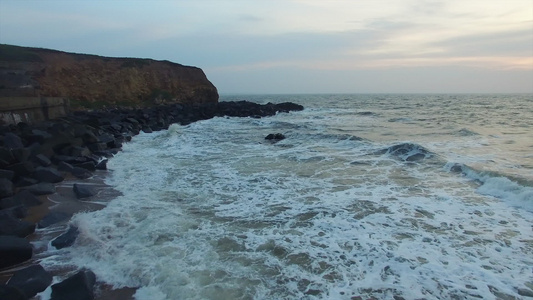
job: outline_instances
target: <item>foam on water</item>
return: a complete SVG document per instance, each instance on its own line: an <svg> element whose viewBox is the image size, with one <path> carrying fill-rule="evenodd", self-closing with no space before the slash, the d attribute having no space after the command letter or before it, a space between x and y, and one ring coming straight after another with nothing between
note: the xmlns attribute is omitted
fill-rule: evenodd
<svg viewBox="0 0 533 300"><path fill-rule="evenodd" d="M182 126L173 125L168 131L139 135L107 164L112 173L107 182L123 193L100 211L78 214L71 221L80 228L80 236L74 246L42 260L46 267L72 265L87 267L95 272L98 279L120 287L138 287L135 299L349 299L354 296L390 299L394 296L410 299L456 299L518 297L517 290L533 285L533 237L532 228L533 212L509 204L512 197L530 201L529 188L500 177L486 177L462 170L467 176L452 172L439 148L415 142L377 142L370 139L349 138L358 135L344 119L333 122L317 108L297 113L281 114L265 119L216 118ZM277 143L265 142L263 137L272 132L282 132L287 138Z"/></svg>

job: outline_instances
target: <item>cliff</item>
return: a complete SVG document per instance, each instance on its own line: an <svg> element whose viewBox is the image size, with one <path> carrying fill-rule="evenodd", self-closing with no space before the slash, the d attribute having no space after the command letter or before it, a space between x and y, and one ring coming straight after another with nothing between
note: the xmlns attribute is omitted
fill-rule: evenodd
<svg viewBox="0 0 533 300"><path fill-rule="evenodd" d="M78 106L87 108L118 105L129 106L150 106L156 104L180 103L185 104L216 104L218 100L218 93L215 87L207 78L203 71L199 68L181 65L167 61L158 61L150 59L126 58L115 58L92 55L70 53L46 49L22 47L7 45L0 45L0 97L59 97L69 99L72 106Z"/></svg>

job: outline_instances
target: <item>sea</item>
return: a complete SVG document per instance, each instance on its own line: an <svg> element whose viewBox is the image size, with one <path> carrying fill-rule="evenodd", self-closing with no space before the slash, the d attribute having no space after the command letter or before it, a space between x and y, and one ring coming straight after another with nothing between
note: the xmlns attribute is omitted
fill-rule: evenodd
<svg viewBox="0 0 533 300"><path fill-rule="evenodd" d="M220 101L247 100L263 104L289 101L303 105L305 110L261 118L217 117L183 126L175 124L165 131L139 134L109 161L105 183L119 193L98 210L76 214L70 222L79 228L80 234L73 247L55 250L50 246L40 263L47 269L70 267L92 269L98 280L117 288L134 287L136 300L223 299L523 299L533 291L533 94L310 94L306 95L222 95ZM264 140L271 133L282 133L285 140Z"/></svg>

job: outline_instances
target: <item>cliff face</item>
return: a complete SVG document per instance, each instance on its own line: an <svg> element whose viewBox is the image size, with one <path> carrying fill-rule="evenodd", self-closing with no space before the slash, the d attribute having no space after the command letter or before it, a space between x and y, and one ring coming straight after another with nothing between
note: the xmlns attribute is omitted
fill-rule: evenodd
<svg viewBox="0 0 533 300"><path fill-rule="evenodd" d="M195 67L185 66L167 61L157 61L149 59L125 58L114 58L91 55L69 53L45 49L20 47L7 45L0 45L0 97L19 96L64 97L70 99L72 104L86 107L108 105L144 106L162 103L207 104L214 104L218 102L218 94L216 88L207 78L202 70Z"/></svg>

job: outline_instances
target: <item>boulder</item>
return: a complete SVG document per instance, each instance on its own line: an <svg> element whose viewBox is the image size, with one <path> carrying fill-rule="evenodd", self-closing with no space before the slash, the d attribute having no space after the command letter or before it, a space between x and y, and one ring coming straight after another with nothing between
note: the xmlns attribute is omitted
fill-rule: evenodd
<svg viewBox="0 0 533 300"><path fill-rule="evenodd" d="M56 249L60 249L68 247L72 245L75 241L79 233L78 228L74 226L70 226L68 230L63 234L54 239L51 243L51 245L55 247Z"/></svg>
<svg viewBox="0 0 533 300"><path fill-rule="evenodd" d="M56 190L55 186L51 183L39 183L29 186L23 188L23 189L28 191L35 195L45 195L52 194L56 192Z"/></svg>
<svg viewBox="0 0 533 300"><path fill-rule="evenodd" d="M52 163L50 159L46 156L43 154L38 154L33 157L33 161L39 165L43 166L44 167L50 166Z"/></svg>
<svg viewBox="0 0 533 300"><path fill-rule="evenodd" d="M26 190L22 190L13 196L6 198L0 199L0 209L4 209L14 207L21 205L25 206L26 207L37 206L43 203L34 195L30 192Z"/></svg>
<svg viewBox="0 0 533 300"><path fill-rule="evenodd" d="M14 172L9 170L1 169L0 170L0 178L4 178L9 180L13 180L14 176Z"/></svg>
<svg viewBox="0 0 533 300"><path fill-rule="evenodd" d="M18 162L22 162L27 161L30 156L31 152L30 149L26 148L19 148L17 149L13 149L12 152L13 155Z"/></svg>
<svg viewBox="0 0 533 300"><path fill-rule="evenodd" d="M14 172L15 177L19 177L24 176L31 174L34 170L34 164L29 161L23 161L25 162L16 163L8 166L5 168Z"/></svg>
<svg viewBox="0 0 533 300"><path fill-rule="evenodd" d="M57 167L59 171L72 172L72 171L74 167L70 164L66 162L62 161L57 165Z"/></svg>
<svg viewBox="0 0 533 300"><path fill-rule="evenodd" d="M17 149L24 148L21 138L17 135L9 132L5 134L4 139L4 146L9 149Z"/></svg>
<svg viewBox="0 0 533 300"><path fill-rule="evenodd" d="M8 236L12 236L25 237L34 232L35 230L35 224L30 222L18 219L15 215L16 211L14 210L0 210L0 235Z"/></svg>
<svg viewBox="0 0 533 300"><path fill-rule="evenodd" d="M57 183L63 181L64 179L63 175L57 170L55 168L47 167L37 167L32 175L32 177L42 182L55 183Z"/></svg>
<svg viewBox="0 0 533 300"><path fill-rule="evenodd" d="M30 259L32 257L33 251L32 247L28 240L19 237L11 236L0 236L0 269L16 265Z"/></svg>
<svg viewBox="0 0 533 300"><path fill-rule="evenodd" d="M4 285L0 285L0 299L5 300L27 300L28 298L24 293L23 291L18 288L12 286Z"/></svg>
<svg viewBox="0 0 533 300"><path fill-rule="evenodd" d="M96 194L93 189L87 186L82 185L78 184L74 184L73 186L73 190L75 194L78 199L88 198L93 196Z"/></svg>
<svg viewBox="0 0 533 300"><path fill-rule="evenodd" d="M41 265L33 265L26 268L22 269L16 271L10 279L6 285L17 288L24 292L25 296L30 298L43 291L52 283L52 275L45 270Z"/></svg>
<svg viewBox="0 0 533 300"><path fill-rule="evenodd" d="M13 183L9 180L4 178L0 178L0 198L4 198L7 197L12 196L14 192L14 188Z"/></svg>
<svg viewBox="0 0 533 300"><path fill-rule="evenodd" d="M94 291L93 291L96 280L96 276L92 271L88 270L81 270L81 271L59 283L52 285L52 291L50 300L90 300L94 299Z"/></svg>
<svg viewBox="0 0 533 300"><path fill-rule="evenodd" d="M90 171L94 171L96 169L95 167L95 163L92 161L88 161L83 163L77 164L75 164L74 167L77 167L85 169Z"/></svg>
<svg viewBox="0 0 533 300"><path fill-rule="evenodd" d="M94 175L88 170L83 168L77 167L73 167L72 171L71 169L71 174L80 179L86 179L91 177Z"/></svg>
<svg viewBox="0 0 533 300"><path fill-rule="evenodd" d="M42 218L38 223L38 228L44 228L48 227L52 225L68 219L70 216L69 214L62 212L52 211Z"/></svg>
<svg viewBox="0 0 533 300"><path fill-rule="evenodd" d="M11 150L5 147L0 147L0 160L4 161L8 164L15 163L15 158L13 155Z"/></svg>
<svg viewBox="0 0 533 300"><path fill-rule="evenodd" d="M108 159L104 159L102 160L96 164L95 168L98 170L107 170L107 165Z"/></svg>
<svg viewBox="0 0 533 300"><path fill-rule="evenodd" d="M285 136L283 134L279 133L274 133L276 134L268 134L265 138L265 140L277 141L285 139Z"/></svg>
<svg viewBox="0 0 533 300"><path fill-rule="evenodd" d="M25 177L21 177L16 180L15 185L17 187L24 187L34 185L39 183L39 181L33 178L27 177L23 176Z"/></svg>

